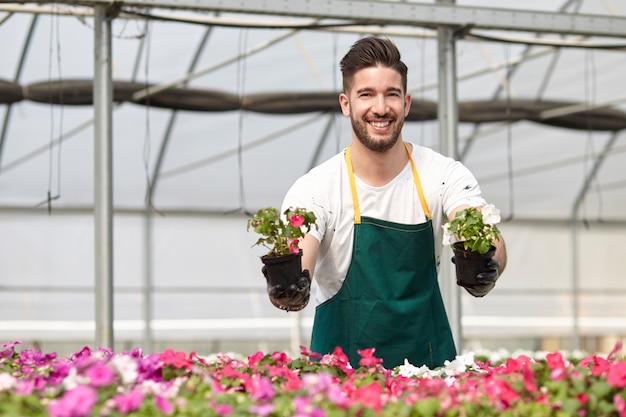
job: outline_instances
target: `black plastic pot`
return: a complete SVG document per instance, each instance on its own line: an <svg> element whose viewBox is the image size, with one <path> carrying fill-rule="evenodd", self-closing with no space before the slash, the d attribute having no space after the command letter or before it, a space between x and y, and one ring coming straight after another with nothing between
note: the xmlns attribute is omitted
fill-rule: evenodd
<svg viewBox="0 0 626 417"><path fill-rule="evenodd" d="M309 300L310 278L303 275L302 270L301 261L302 251L298 254L293 254L277 256L262 256L261 259L264 265L263 272L267 281L267 290L270 300L275 307L288 311L297 311L302 309L307 305ZM295 305L292 300L299 300Z"/></svg>
<svg viewBox="0 0 626 417"><path fill-rule="evenodd" d="M451 245L455 256L454 261L456 268L457 283L464 286L469 285L482 285L476 279L478 274L482 272L490 272L491 270L487 265L494 255L496 250L495 246L492 245L489 251L484 254L467 250L463 248L463 242L456 242Z"/></svg>

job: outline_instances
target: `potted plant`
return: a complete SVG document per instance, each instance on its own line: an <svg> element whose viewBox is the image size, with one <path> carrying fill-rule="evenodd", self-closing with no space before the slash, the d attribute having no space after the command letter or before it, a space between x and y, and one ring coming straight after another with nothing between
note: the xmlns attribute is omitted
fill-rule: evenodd
<svg viewBox="0 0 626 417"><path fill-rule="evenodd" d="M301 258L302 252L298 245L302 239L315 223L316 217L314 213L298 207L285 210L282 219L278 210L272 206L258 210L254 216L248 220L248 231L252 230L261 236L253 246L265 246L269 251L260 258L264 265L262 271L267 281L268 294L273 305L287 311L299 311L309 303L310 277L307 270L302 271Z"/></svg>
<svg viewBox="0 0 626 417"><path fill-rule="evenodd" d="M457 284L464 286L480 284L475 280L479 273L488 271L492 267L490 263L496 250L494 243L500 236L500 231L496 225L501 219L499 210L492 204L487 204L481 208L471 207L458 211L452 221L442 226L444 230L443 243L451 246L455 256L453 260L456 266Z"/></svg>

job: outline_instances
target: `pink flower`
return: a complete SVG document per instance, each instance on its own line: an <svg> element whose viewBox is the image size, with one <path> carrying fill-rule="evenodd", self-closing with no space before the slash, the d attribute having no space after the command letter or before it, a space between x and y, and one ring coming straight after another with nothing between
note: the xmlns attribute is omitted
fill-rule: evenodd
<svg viewBox="0 0 626 417"><path fill-rule="evenodd" d="M523 380L525 389L533 393L538 391L536 384L535 378L535 374L530 367L528 362L525 362L522 369Z"/></svg>
<svg viewBox="0 0 626 417"><path fill-rule="evenodd" d="M266 404L258 404L250 406L248 410L251 414L256 415L262 417L266 417L272 413L273 411L273 405L270 403Z"/></svg>
<svg viewBox="0 0 626 417"><path fill-rule="evenodd" d="M607 377L607 382L613 387L626 388L626 361L622 361L613 365L608 372Z"/></svg>
<svg viewBox="0 0 626 417"><path fill-rule="evenodd" d="M226 404L220 404L214 403L213 405L212 403L212 408L216 413L217 414L223 416L229 415L232 413L233 409L234 408L230 405Z"/></svg>
<svg viewBox="0 0 626 417"><path fill-rule="evenodd" d="M166 415L170 415L174 412L174 408L172 404L168 399L161 396L157 395L154 399L156 407L164 414Z"/></svg>
<svg viewBox="0 0 626 417"><path fill-rule="evenodd" d="M177 368L182 368L191 369L193 362L192 360L187 358L186 354L182 351L176 352L173 349L169 348L160 354L160 359L167 365L171 365ZM190 355L191 359L192 354L196 354L193 351Z"/></svg>
<svg viewBox="0 0 626 417"><path fill-rule="evenodd" d="M294 254L298 254L299 253L299 249L298 244L299 246L299 239L297 238L293 238L295 239L290 239L288 240L289 248L290 253Z"/></svg>
<svg viewBox="0 0 626 417"><path fill-rule="evenodd" d="M97 394L95 389L89 386L80 385L73 389L66 391L64 395L61 398L51 401L48 407L48 413L53 417L85 417L90 415L97 400Z"/></svg>
<svg viewBox="0 0 626 417"><path fill-rule="evenodd" d="M281 366L285 364L290 361L289 357L288 356L285 352L273 352L271 355L272 359L277 363L277 365Z"/></svg>
<svg viewBox="0 0 626 417"><path fill-rule="evenodd" d="M251 380L251 385L249 390L251 398L265 400L271 400L275 395L273 386L270 380L258 374L253 374Z"/></svg>
<svg viewBox="0 0 626 417"><path fill-rule="evenodd" d="M591 376L599 376L609 371L610 367L610 362L603 358L594 355L583 359L579 363L579 367L584 368L588 367L590 363L592 365L591 372Z"/></svg>
<svg viewBox="0 0 626 417"><path fill-rule="evenodd" d="M367 348L369 349L357 350L357 352L361 357L360 362L359 360L359 365L365 367L374 367L379 364L382 364L383 360L374 356L375 348Z"/></svg>
<svg viewBox="0 0 626 417"><path fill-rule="evenodd" d="M295 227L299 227L303 225L305 220L304 216L295 214L290 217L290 224Z"/></svg>
<svg viewBox="0 0 626 417"><path fill-rule="evenodd" d="M357 388L355 393L356 399L362 403L365 407L369 408L373 408L376 412L380 412L382 408L383 403L382 398L382 387L375 381L365 385Z"/></svg>
<svg viewBox="0 0 626 417"><path fill-rule="evenodd" d="M565 366L565 362L560 352L556 352L554 353L548 353L546 356L547 365L551 371L550 376L552 380L557 381L563 380L567 376L567 372Z"/></svg>
<svg viewBox="0 0 626 417"><path fill-rule="evenodd" d="M114 396L113 399L121 415L122 414L126 414L132 411L138 410L143 400L143 393L138 390L134 390L126 394L122 394Z"/></svg>
<svg viewBox="0 0 626 417"><path fill-rule="evenodd" d="M613 398L613 402L618 413L619 417L626 417L626 400L616 393Z"/></svg>
<svg viewBox="0 0 626 417"><path fill-rule="evenodd" d="M302 346L301 344L300 349L301 355L308 357L312 359L319 359L323 356L320 353L314 352L305 346Z"/></svg>
<svg viewBox="0 0 626 417"><path fill-rule="evenodd" d="M249 356L248 357L248 363L250 367L253 367L264 358L265 354L263 352L259 351Z"/></svg>
<svg viewBox="0 0 626 417"><path fill-rule="evenodd" d="M96 387L100 386L104 386L110 384L115 378L115 374L113 370L108 366L103 364L96 364L91 367L86 371L86 375L89 379L91 385Z"/></svg>

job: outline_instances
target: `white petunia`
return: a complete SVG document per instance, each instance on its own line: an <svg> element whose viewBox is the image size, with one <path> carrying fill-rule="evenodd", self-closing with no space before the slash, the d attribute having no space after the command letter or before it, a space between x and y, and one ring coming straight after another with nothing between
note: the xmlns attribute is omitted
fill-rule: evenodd
<svg viewBox="0 0 626 417"><path fill-rule="evenodd" d="M14 377L8 373L4 372L0 374L0 392L4 391L8 391L18 386L18 380Z"/></svg>
<svg viewBox="0 0 626 417"><path fill-rule="evenodd" d="M138 368L136 360L126 355L115 355L110 361L111 364L117 371L121 376L123 383L128 384L136 382L138 375Z"/></svg>
<svg viewBox="0 0 626 417"><path fill-rule="evenodd" d="M500 210L496 208L493 204L488 204L482 207L481 212L483 216L483 223L490 225L495 225L501 221Z"/></svg>
<svg viewBox="0 0 626 417"><path fill-rule="evenodd" d="M442 241L443 245L447 245L447 246L451 245L453 237L453 235L450 230L450 223L447 223L441 226L443 230L443 237Z"/></svg>

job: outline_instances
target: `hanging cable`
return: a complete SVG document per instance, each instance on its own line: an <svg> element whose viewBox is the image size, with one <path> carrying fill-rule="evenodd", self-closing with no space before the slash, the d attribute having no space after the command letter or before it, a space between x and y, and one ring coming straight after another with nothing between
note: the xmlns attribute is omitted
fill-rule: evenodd
<svg viewBox="0 0 626 417"><path fill-rule="evenodd" d="M149 167L150 163L151 143L150 116L150 104L151 96L147 95L145 99L145 107L146 111L145 116L145 132L143 148L143 159L144 173L146 181L146 203L148 207L152 207L151 182ZM150 56L151 45L150 44L151 38L150 29L150 25L148 22L145 27L145 40L144 44L145 50L144 71L145 87L148 88L150 84L149 78Z"/></svg>
<svg viewBox="0 0 626 417"><path fill-rule="evenodd" d="M418 39L418 41L421 46L422 47L418 48L421 52L420 59L421 66L420 75L420 85L422 86L426 84L425 78L426 70L426 43L424 39ZM426 146L426 134L425 130L426 126L426 122L422 122L424 123L420 123L420 132L419 136L421 141L419 142L422 146ZM419 92L420 96L420 100L425 100L425 90L421 89Z"/></svg>
<svg viewBox="0 0 626 417"><path fill-rule="evenodd" d="M49 162L48 185L46 199L36 205L36 207L46 204L49 215L52 210L52 201L60 198L61 182L61 139L58 143L56 167L57 169L57 192L53 197L52 190L52 186L54 174L54 148L55 142L54 138L55 122L54 107L51 103L50 110L50 137L48 149L49 149ZM49 53L48 70L48 82L52 83L52 67L53 57L56 49L56 63L59 81L62 82L61 59L61 48L59 26L59 14L52 14L50 21ZM63 125L63 87L59 91L59 130L62 139ZM50 89L48 94L52 95L52 90ZM53 99L49 101L53 104Z"/></svg>
<svg viewBox="0 0 626 417"><path fill-rule="evenodd" d="M243 168L243 133L244 109L240 108L238 120L238 132L237 155L239 190L239 209L250 216L252 214L247 212L246 207ZM241 57L237 62L237 93L241 104L243 102L245 95L245 82L247 57L242 54L246 50L247 44L248 28L244 28L240 31L239 46L239 54Z"/></svg>
<svg viewBox="0 0 626 417"><path fill-rule="evenodd" d="M593 107L597 100L596 93L596 68L594 51L585 51L585 59L584 74L585 80L584 84L585 96L585 102L589 107ZM587 131L586 146L583 167L583 177L590 174L589 164L595 153L594 147L593 132L594 125L592 120L587 111L586 115ZM596 173L592 174L594 178L589 178L590 184L589 188L596 188L598 197L598 217L600 217L602 206L602 196ZM582 213L582 222L588 229L589 225L589 216L586 196L583 196Z"/></svg>
<svg viewBox="0 0 626 417"><path fill-rule="evenodd" d="M343 86L338 86L339 82L342 78L341 74L336 70L336 63L339 62L338 53L339 33L332 33L332 51L331 74L333 74L332 83L333 81L333 91L343 91ZM339 153L341 149L341 122L340 115L336 113L333 116L335 139L335 153Z"/></svg>
<svg viewBox="0 0 626 417"><path fill-rule="evenodd" d="M509 190L509 213L507 217L504 221L508 221L513 220L515 208L514 198L515 200L514 182L513 163L512 140L512 127L513 123L511 115L512 90L511 83L513 69L509 64L505 69L505 80L506 84L505 88L507 105L506 106L507 134L507 175ZM505 62L510 62L509 59L510 45L504 45Z"/></svg>

